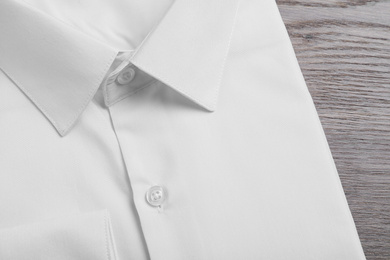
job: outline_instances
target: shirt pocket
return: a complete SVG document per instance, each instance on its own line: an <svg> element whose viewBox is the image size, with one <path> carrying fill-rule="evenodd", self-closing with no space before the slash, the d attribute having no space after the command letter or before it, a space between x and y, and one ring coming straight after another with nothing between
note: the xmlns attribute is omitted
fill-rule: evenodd
<svg viewBox="0 0 390 260"><path fill-rule="evenodd" d="M29 260L33 259L40 260L72 260L76 259L85 260L117 260L116 254L115 243L112 231L109 213L107 210L100 210L76 215L66 216L57 219L36 223L3 229L0 230L0 259L25 260Z"/></svg>

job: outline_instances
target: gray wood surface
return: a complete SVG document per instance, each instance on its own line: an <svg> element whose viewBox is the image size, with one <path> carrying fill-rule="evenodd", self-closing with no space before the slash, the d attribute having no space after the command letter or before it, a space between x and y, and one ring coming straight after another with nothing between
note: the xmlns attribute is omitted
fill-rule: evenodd
<svg viewBox="0 0 390 260"><path fill-rule="evenodd" d="M390 260L390 254L390 1L340 0L276 0L279 9L289 34L307 84L313 98L329 143L357 228L367 259Z"/></svg>

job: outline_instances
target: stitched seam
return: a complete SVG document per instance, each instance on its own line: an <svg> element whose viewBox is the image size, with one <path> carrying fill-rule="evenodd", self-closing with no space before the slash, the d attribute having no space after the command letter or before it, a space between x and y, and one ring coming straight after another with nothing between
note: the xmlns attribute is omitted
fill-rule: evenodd
<svg viewBox="0 0 390 260"><path fill-rule="evenodd" d="M163 80L162 81L158 75L153 75L154 78L163 84L168 86L172 89L178 92L183 95L187 98L202 106L203 102L202 102L198 99L193 97L193 96L188 94L179 87L173 87L174 84L170 83L168 82L170 81ZM144 71L150 71L147 66L139 66L138 64L134 63L138 68ZM206 108L209 106L205 105L206 109L211 110L210 108Z"/></svg>
<svg viewBox="0 0 390 260"><path fill-rule="evenodd" d="M180 93L186 97L187 98L204 107L206 107L206 109L210 111L214 110L208 105L215 105L218 97L219 93L220 86L224 70L230 47L232 39L233 33L235 30L239 7L241 0L238 0L233 20L233 23L231 31L229 36L228 43L226 49L226 53L223 60L219 77L218 76L217 90L214 94L212 99L214 100L212 104L206 105L202 105L205 103L200 100L200 99L188 94L181 88L176 86L177 87L171 87L174 85L172 84L171 84L167 81L160 81L169 86ZM137 67L145 71L150 71L147 66L140 66L137 64L133 62ZM133 58L134 57L135 57L139 50L135 51ZM159 78L159 75L154 78Z"/></svg>
<svg viewBox="0 0 390 260"><path fill-rule="evenodd" d="M88 93L87 97L82 105L78 110L76 114L66 125L65 129L63 130L63 134L64 134L69 131L69 130L73 125L75 122L75 121L80 115L92 98L93 94L96 93L97 89L98 88L92 88ZM115 51L112 56L113 57L110 57L99 77L98 76L93 84L93 85L100 84L104 77L107 71L114 60L116 58L117 54Z"/></svg>
<svg viewBox="0 0 390 260"><path fill-rule="evenodd" d="M225 56L222 64L220 73L218 78L217 89L214 93L214 98L213 96L214 104L215 105L216 105L218 98L220 90L220 88L223 76L227 61L228 54L230 53L230 48L233 36L237 22L238 13L241 0L239 0L237 4L233 20L233 24L232 27L228 41L228 46L227 44Z"/></svg>
<svg viewBox="0 0 390 260"><path fill-rule="evenodd" d="M140 87L128 93L121 97L109 104L109 106L111 106L124 99L130 96L147 87L149 87L159 82L155 79L154 80L150 82L150 83Z"/></svg>
<svg viewBox="0 0 390 260"><path fill-rule="evenodd" d="M61 129L60 132L62 132L62 130L58 124L57 121L52 118L47 111L45 107L34 98L33 99L33 95L18 81L11 75L11 73L6 72L2 67L1 69L10 79L13 83L23 91L25 95L27 95L30 100L36 105L47 118L51 121L55 128L60 129Z"/></svg>
<svg viewBox="0 0 390 260"><path fill-rule="evenodd" d="M134 58L140 51L144 48L145 44L153 34L161 25L164 21L164 20L168 15L171 11L171 10L176 3L174 2L169 8L167 11L158 23L153 27L142 41L138 47L134 50L133 54L130 58L130 62L132 62Z"/></svg>
<svg viewBox="0 0 390 260"><path fill-rule="evenodd" d="M169 83L171 82L165 80L161 80L159 76L158 75L154 75L152 76L165 85L169 86L172 89L178 92L187 98L204 107L209 110L213 110L206 105L201 105L205 102L199 101L201 100L197 98L192 95L187 94L186 91L182 91L184 90L176 85L176 87L173 86L176 84ZM137 63L136 65L137 67L144 71L150 71L147 66L139 66Z"/></svg>
<svg viewBox="0 0 390 260"><path fill-rule="evenodd" d="M69 24L62 20L56 17L44 12L35 6L31 4L25 0L22 0L23 4L27 5L33 12L38 13L39 13L40 17L46 19L51 20L57 24L60 24L70 29L78 34L85 36L94 41L99 43L99 44L104 46L106 47L113 48L103 41L93 37L90 35L86 33L81 31L75 26L71 24Z"/></svg>
<svg viewBox="0 0 390 260"><path fill-rule="evenodd" d="M37 100L32 97L31 93L24 88L22 84L21 84L16 80L14 80L10 73L6 73L11 79L30 99L44 114L52 123L55 127L60 133L61 135L65 135L71 127L75 122L75 120L81 113L85 108L89 102L94 91L92 90L88 93L87 100L85 101L77 112L76 116L72 118L69 122L66 123L64 128L61 128L57 122L57 121L52 118L47 111ZM66 23L61 20L54 17L46 14L41 11L32 5L23 0L23 3L33 9L34 12L38 12L42 15L47 19L55 21L67 26L69 28L76 32L88 37L98 42L106 47L110 47L108 45L101 41L95 39L87 34L83 33L79 31L74 27ZM113 58L111 58L111 62L108 63L109 66L113 62ZM104 76L107 69L107 64L104 72ZM99 82L103 79L100 75ZM116 57L117 53L114 52Z"/></svg>
<svg viewBox="0 0 390 260"><path fill-rule="evenodd" d="M199 99L189 94L181 88L175 84L173 84L166 80L161 80L159 76L157 75L153 75L153 77L163 84L168 86L172 89L184 96L188 99L193 101L194 102L210 111L212 111L212 110L208 105L204 105L204 102L203 102ZM147 66L140 66L137 64L136 64L138 68L144 71L150 71ZM175 87L173 86L176 85Z"/></svg>
<svg viewBox="0 0 390 260"><path fill-rule="evenodd" d="M104 102L106 106L109 106L109 100L110 96L109 91L110 93L109 88L109 87L107 83L108 83L108 78L110 77L107 77L105 81L104 80L103 85L104 83L103 88Z"/></svg>
<svg viewBox="0 0 390 260"><path fill-rule="evenodd" d="M112 104L110 102L111 96L110 91L110 87L109 85L113 82L115 82L115 80L111 81L113 77L116 76L118 76L121 72L125 68L131 64L130 59L133 53L133 51L127 53L129 57L126 56L125 58L118 67L113 70L106 78L103 84L104 87L103 91L104 97L104 102L107 107L108 107ZM116 58L118 57L119 53L118 51ZM110 80L110 83L107 82L109 82Z"/></svg>
<svg viewBox="0 0 390 260"><path fill-rule="evenodd" d="M104 215L103 222L103 226L105 235L106 249L106 255L108 260L110 260L111 259L109 251L109 244L108 235L107 218L107 212L106 210Z"/></svg>
<svg viewBox="0 0 390 260"><path fill-rule="evenodd" d="M113 260L114 260L118 259L116 247L115 240L114 236L113 231L111 220L111 216L108 210L106 210L108 222L107 221L108 232L110 236L110 240L112 244L112 248Z"/></svg>
<svg viewBox="0 0 390 260"><path fill-rule="evenodd" d="M100 107L101 107L99 103L94 99L92 99L90 104L92 104L94 105L90 107L95 110L97 110L95 111L99 114L99 118L101 116L102 119L106 120L106 114L101 111Z"/></svg>

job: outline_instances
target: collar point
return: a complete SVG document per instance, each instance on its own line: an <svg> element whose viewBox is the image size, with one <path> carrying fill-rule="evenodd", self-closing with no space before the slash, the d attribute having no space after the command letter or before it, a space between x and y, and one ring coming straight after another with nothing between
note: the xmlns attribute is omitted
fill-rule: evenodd
<svg viewBox="0 0 390 260"><path fill-rule="evenodd" d="M195 101L196 105L197 104L201 107L208 112L212 113L216 111L217 107L217 103L216 101L214 102L210 102L212 103L204 101L201 102Z"/></svg>
<svg viewBox="0 0 390 260"><path fill-rule="evenodd" d="M55 123L51 122L57 132L61 138L66 136L70 131L71 128L70 127L68 128L63 128L59 126L54 124Z"/></svg>
<svg viewBox="0 0 390 260"><path fill-rule="evenodd" d="M58 120L53 120L53 118L46 115L46 116L59 135L60 137L64 137L68 135L71 131L75 125L76 122L78 118L77 116L74 120L72 120L71 124L62 122L60 117L56 118Z"/></svg>

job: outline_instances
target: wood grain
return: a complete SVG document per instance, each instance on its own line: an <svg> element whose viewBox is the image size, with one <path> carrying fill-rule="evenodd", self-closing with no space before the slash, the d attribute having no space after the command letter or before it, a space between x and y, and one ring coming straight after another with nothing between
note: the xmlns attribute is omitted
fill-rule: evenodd
<svg viewBox="0 0 390 260"><path fill-rule="evenodd" d="M315 0L276 0L288 31L305 79L314 101L329 143L357 228L366 256L368 260L390 260L390 254L390 1L338 0L319 1Z"/></svg>

